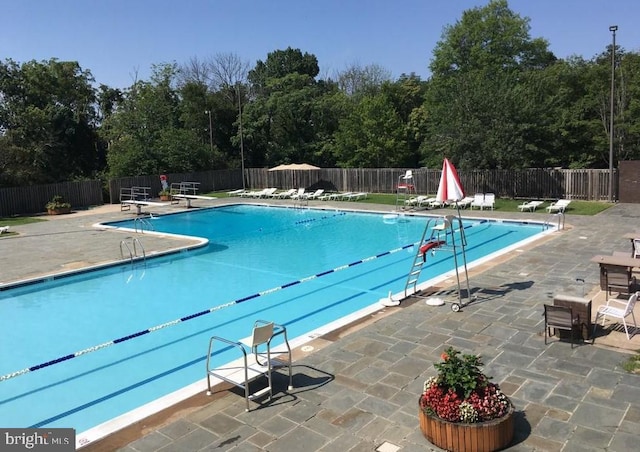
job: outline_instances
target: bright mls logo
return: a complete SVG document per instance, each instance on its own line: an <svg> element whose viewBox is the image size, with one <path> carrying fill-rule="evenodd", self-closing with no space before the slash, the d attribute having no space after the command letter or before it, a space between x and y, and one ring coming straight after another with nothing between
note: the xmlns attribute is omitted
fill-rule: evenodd
<svg viewBox="0 0 640 452"><path fill-rule="evenodd" d="M75 451L75 430L67 428L39 429L20 429L16 428L4 429L0 429L0 448L3 452L24 451L44 451L67 452Z"/></svg>

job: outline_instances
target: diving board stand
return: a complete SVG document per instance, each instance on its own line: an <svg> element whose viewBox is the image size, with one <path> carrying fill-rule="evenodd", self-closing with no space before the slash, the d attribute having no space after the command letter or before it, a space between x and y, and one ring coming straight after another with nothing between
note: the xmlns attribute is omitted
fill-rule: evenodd
<svg viewBox="0 0 640 452"><path fill-rule="evenodd" d="M217 199L214 197L205 196L199 195L181 194L177 193L179 194L172 194L171 196L172 198L181 199L185 199L187 203L186 207L189 208L194 207L191 205L191 201L197 199L206 200L208 200Z"/></svg>
<svg viewBox="0 0 640 452"><path fill-rule="evenodd" d="M184 199L187 203L186 207L189 208L193 207L190 201L198 199L202 200L206 200L217 199L213 197L198 195L197 193L200 183L198 182L183 181L178 183L172 183L170 189L172 200L175 199L179 201L180 199Z"/></svg>
<svg viewBox="0 0 640 452"><path fill-rule="evenodd" d="M234 341L217 336L210 337L206 363L208 395L212 395L212 378L221 380L243 389L246 402L246 412L250 411L249 402L268 394L270 402L273 396L272 372L277 369L288 368L288 390L292 390L291 350L289 345L285 326L261 320L254 322L253 335L239 341ZM222 349L231 347L241 354L241 357L219 368L211 369L211 357L217 344ZM250 394L249 384L263 376L267 377L268 385ZM282 334L285 348L279 351L273 350L271 343L274 338ZM254 355L250 359L249 354Z"/></svg>
<svg viewBox="0 0 640 452"><path fill-rule="evenodd" d="M138 215L142 214L142 208L146 206L152 206L163 207L169 204L155 202L151 201L151 187L133 186L131 187L122 187L120 190L120 197L121 211L126 211L130 210L132 206L136 206L136 214Z"/></svg>

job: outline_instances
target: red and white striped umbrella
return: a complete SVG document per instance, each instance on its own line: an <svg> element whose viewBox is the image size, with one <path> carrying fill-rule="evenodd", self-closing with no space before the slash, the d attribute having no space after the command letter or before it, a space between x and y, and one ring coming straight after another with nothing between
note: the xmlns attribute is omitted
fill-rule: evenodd
<svg viewBox="0 0 640 452"><path fill-rule="evenodd" d="M437 202L458 201L464 198L464 191L455 167L450 162L447 158L445 158L443 164L442 174L436 197Z"/></svg>

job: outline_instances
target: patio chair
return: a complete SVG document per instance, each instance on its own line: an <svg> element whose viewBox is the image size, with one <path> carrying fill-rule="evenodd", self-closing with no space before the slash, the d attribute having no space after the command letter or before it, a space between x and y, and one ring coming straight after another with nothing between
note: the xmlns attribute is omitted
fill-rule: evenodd
<svg viewBox="0 0 640 452"><path fill-rule="evenodd" d="M302 199L304 196L305 192L305 188L298 188L296 192L290 196L290 199L295 199L293 200Z"/></svg>
<svg viewBox="0 0 640 452"><path fill-rule="evenodd" d="M289 197L295 193L297 189L289 189L284 191L276 192L270 195L271 198L278 199L285 199Z"/></svg>
<svg viewBox="0 0 640 452"><path fill-rule="evenodd" d="M625 331L627 339L630 340L630 338L626 319L629 315L633 318L634 332L634 336L637 326L634 314L634 308L640 292L635 292L625 301L612 298L607 301L606 305L600 306L597 311L594 326L594 342L595 340L595 330L597 326L598 319L602 316L602 323L604 327L605 316L608 316L622 321Z"/></svg>
<svg viewBox="0 0 640 452"><path fill-rule="evenodd" d="M494 211L495 201L495 194L493 193L485 193L484 198L483 204L481 210L485 208L489 208Z"/></svg>
<svg viewBox="0 0 640 452"><path fill-rule="evenodd" d="M485 197L484 193L476 193L473 198L473 201L469 204L471 210L475 207L482 209L482 208L484 201L484 197Z"/></svg>
<svg viewBox="0 0 640 452"><path fill-rule="evenodd" d="M631 294L635 289L636 281L631 268L626 266L602 264L601 267L601 271L604 277L606 292L606 299L608 299L610 294L613 292L624 294Z"/></svg>
<svg viewBox="0 0 640 452"><path fill-rule="evenodd" d="M549 305L545 304L544 307L545 329L545 346L547 343L547 337L552 336L551 331L553 328L555 334L556 330L565 330L570 332L571 346L573 349L574 337L574 329L580 325L580 319L578 315L574 315L572 308L567 306L563 306Z"/></svg>
<svg viewBox="0 0 640 452"><path fill-rule="evenodd" d="M255 197L262 198L266 198L270 197L277 192L277 188L266 188L268 189L264 189L261 193L257 194L257 196Z"/></svg>
<svg viewBox="0 0 640 452"><path fill-rule="evenodd" d="M637 239L633 239L633 257L636 258L640 258L640 238L635 238Z"/></svg>
<svg viewBox="0 0 640 452"><path fill-rule="evenodd" d="M462 209L470 207L471 203L473 202L475 198L473 197L467 196L456 202L451 202L450 205L451 208L460 208Z"/></svg>
<svg viewBox="0 0 640 452"><path fill-rule="evenodd" d="M556 212L557 213L564 213L566 209L571 202L571 200L564 199L560 199L546 208L549 212L550 213Z"/></svg>
<svg viewBox="0 0 640 452"><path fill-rule="evenodd" d="M538 207L544 203L544 201L529 201L518 206L521 212L527 211L534 212L536 209Z"/></svg>
<svg viewBox="0 0 640 452"><path fill-rule="evenodd" d="M317 189L316 191L312 193L304 194L303 197L310 200L317 199L324 193L324 189Z"/></svg>
<svg viewBox="0 0 640 452"><path fill-rule="evenodd" d="M405 205L410 206L414 206L421 205L421 203L430 198L427 198L429 197L422 195L418 195L420 196L413 196L408 199L404 201Z"/></svg>

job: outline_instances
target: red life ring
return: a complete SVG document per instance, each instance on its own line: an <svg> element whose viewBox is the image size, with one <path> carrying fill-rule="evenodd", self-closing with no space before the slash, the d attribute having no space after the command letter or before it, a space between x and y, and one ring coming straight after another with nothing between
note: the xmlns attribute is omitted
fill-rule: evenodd
<svg viewBox="0 0 640 452"><path fill-rule="evenodd" d="M421 246L420 248L420 252L423 256L424 255L431 249L436 248L444 244L446 242L442 241L429 241Z"/></svg>

